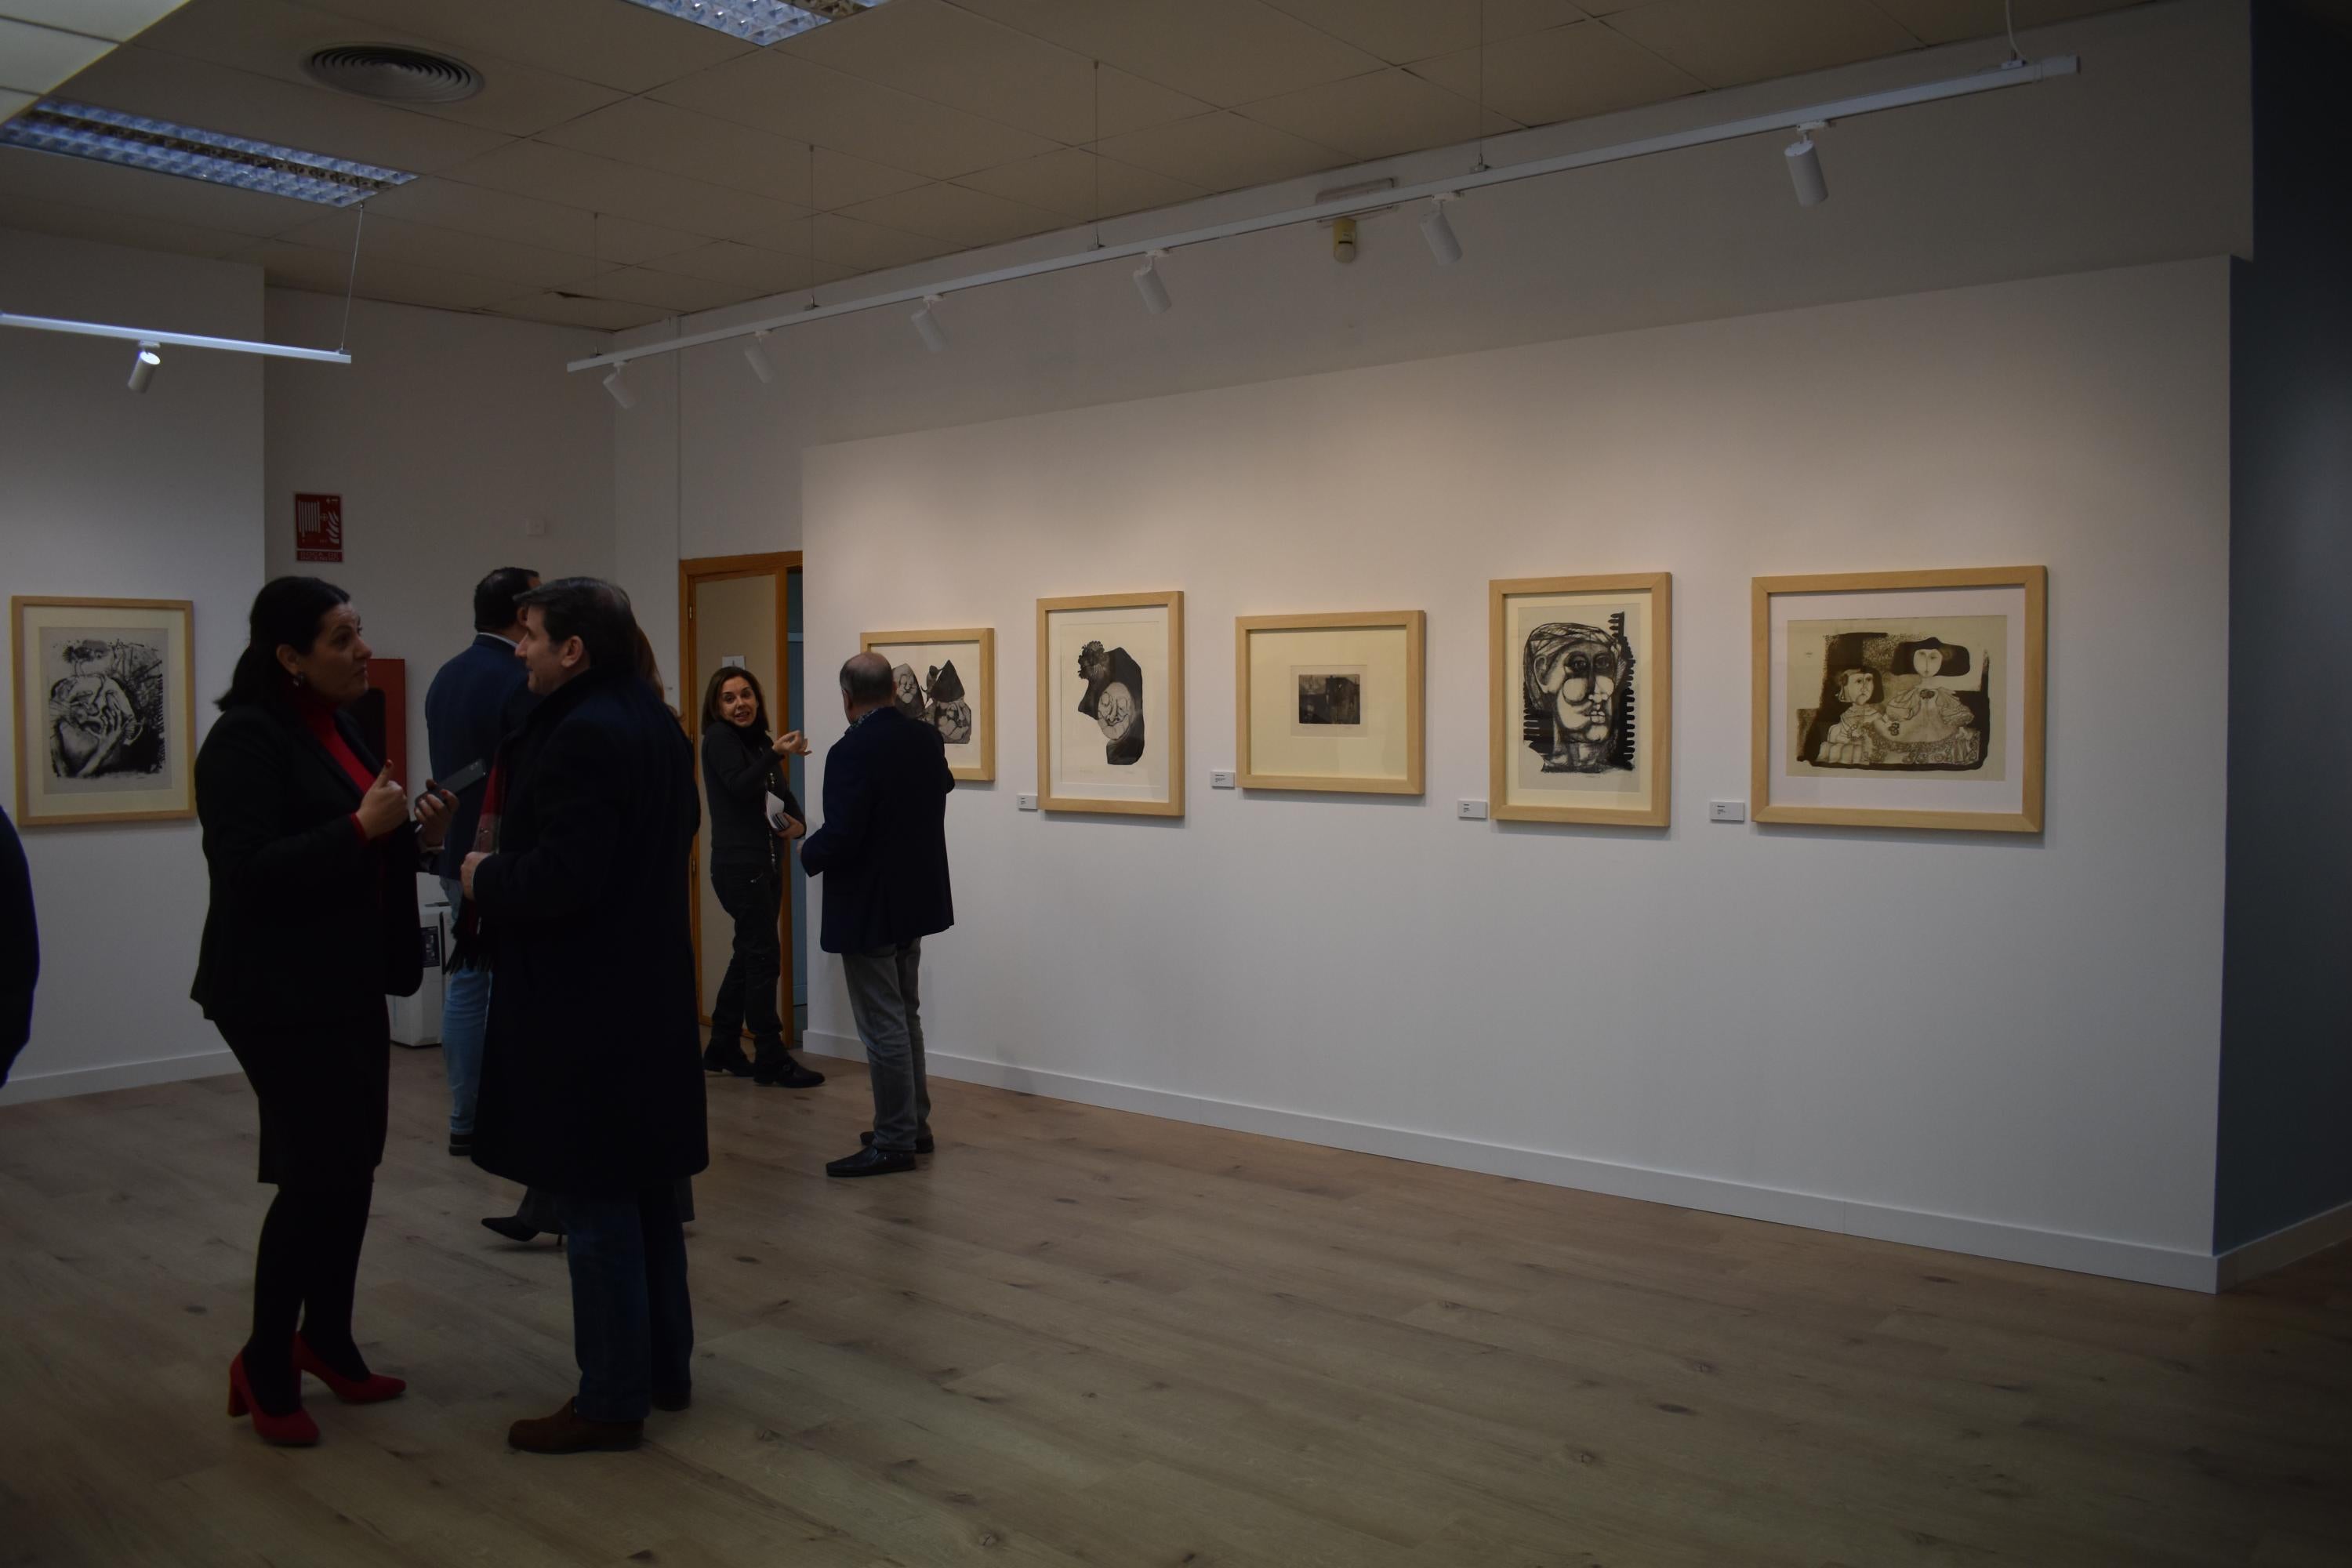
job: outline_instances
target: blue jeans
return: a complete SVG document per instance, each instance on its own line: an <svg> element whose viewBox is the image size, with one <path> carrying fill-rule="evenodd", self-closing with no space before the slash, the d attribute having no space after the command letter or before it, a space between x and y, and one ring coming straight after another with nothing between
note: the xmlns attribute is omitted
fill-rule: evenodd
<svg viewBox="0 0 2352 1568"><path fill-rule="evenodd" d="M635 1196L614 1199L553 1194L567 1236L576 1358L582 1374L574 1408L587 1419L612 1422L641 1421L647 1415L654 1392L677 1398L690 1392L693 1335L684 1234L671 1182L650 1184Z"/></svg>
<svg viewBox="0 0 2352 1568"><path fill-rule="evenodd" d="M446 971L441 1035L446 1072L450 1094L450 1132L453 1137L470 1136L474 1131L492 976L488 969L476 967ZM453 929L464 898L461 880L446 877L439 879L448 900Z"/></svg>

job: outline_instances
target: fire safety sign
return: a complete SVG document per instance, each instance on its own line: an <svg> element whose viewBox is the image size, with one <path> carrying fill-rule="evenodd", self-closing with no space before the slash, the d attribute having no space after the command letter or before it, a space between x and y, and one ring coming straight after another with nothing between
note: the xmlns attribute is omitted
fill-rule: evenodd
<svg viewBox="0 0 2352 1568"><path fill-rule="evenodd" d="M341 495L298 493L295 498L296 554L297 561L341 563L343 559L343 530Z"/></svg>

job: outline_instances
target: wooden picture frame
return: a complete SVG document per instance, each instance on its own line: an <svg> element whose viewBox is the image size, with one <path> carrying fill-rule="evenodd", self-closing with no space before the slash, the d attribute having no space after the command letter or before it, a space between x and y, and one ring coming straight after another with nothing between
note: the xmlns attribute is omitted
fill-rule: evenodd
<svg viewBox="0 0 2352 1568"><path fill-rule="evenodd" d="M1659 828L1670 826L1672 796L1672 574L1664 573L1499 579L1489 583L1489 811L1496 820ZM1539 630L1570 626L1591 635L1583 646L1555 635L1538 658L1592 659L1615 666L1615 674L1586 678L1597 740L1564 734L1525 694L1530 634L1514 638L1514 616L1545 608L1549 601L1549 615L1579 616L1575 622L1547 620Z"/></svg>
<svg viewBox="0 0 2352 1568"><path fill-rule="evenodd" d="M973 671L955 671L961 694L948 700L950 708L958 701L968 706L970 741L961 743L950 741L948 749L952 777L961 782L993 783L996 773L995 633L992 627L909 631L887 631L861 633L860 652L882 650L886 656L924 648L939 648L951 668L955 649L977 649L971 656ZM928 675L915 676L928 714L938 710L940 704L931 700L930 689L920 686ZM949 721L940 723L943 739L953 733Z"/></svg>
<svg viewBox="0 0 2352 1568"><path fill-rule="evenodd" d="M2039 833L2042 820L2047 592L2047 568L2032 566L1760 577L1752 585L1751 816L1759 823L1858 826L1887 828ZM1889 805L1857 798L1882 793ZM1956 804L1981 797L1983 809ZM1895 670L1907 647L1909 669Z"/></svg>
<svg viewBox="0 0 2352 1568"><path fill-rule="evenodd" d="M1165 592L1040 598L1036 609L1038 792L1041 811L1181 817L1184 815L1185 727L1183 593ZM1080 675L1080 658L1090 650L1101 660L1092 677ZM1140 659L1125 646L1129 640L1144 646ZM1098 742L1104 760L1097 765L1089 752ZM1141 769L1136 776L1115 773L1126 766ZM1094 721L1082 731L1073 714ZM1129 693L1126 687L1140 682L1144 689ZM1057 652L1057 638L1071 645ZM1116 646L1100 648L1107 636Z"/></svg>
<svg viewBox="0 0 2352 1568"><path fill-rule="evenodd" d="M1235 621L1235 658L1238 785L1242 789L1419 795L1424 794L1425 671L1425 612L1413 610L1246 616ZM1312 752L1328 754L1336 763L1352 739L1380 743L1389 735L1402 742L1397 766L1372 772L1285 771L1261 751ZM1300 674L1287 693L1276 693L1262 676L1253 638L1264 638L1267 653L1290 633L1312 662L1354 665L1349 672ZM1266 745L1256 696L1291 700L1292 731L1307 743L1293 749ZM1309 698L1304 681L1352 679L1353 721L1337 718L1328 699ZM1379 645L1362 647L1379 668L1371 672L1360 668L1364 660L1347 658L1341 640L1347 633L1379 634ZM1385 698L1380 718L1372 706ZM1369 734L1342 735L1350 728Z"/></svg>
<svg viewBox="0 0 2352 1568"><path fill-rule="evenodd" d="M92 597L12 596L10 619L14 693L16 818L21 827L111 825L194 818L194 761L196 746L192 601Z"/></svg>

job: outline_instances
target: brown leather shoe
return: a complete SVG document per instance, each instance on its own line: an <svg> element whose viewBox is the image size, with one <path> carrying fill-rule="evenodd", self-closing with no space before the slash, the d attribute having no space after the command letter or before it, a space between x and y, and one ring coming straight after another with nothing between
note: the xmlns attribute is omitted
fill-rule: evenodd
<svg viewBox="0 0 2352 1568"><path fill-rule="evenodd" d="M634 1449L642 1439L643 1421L610 1422L592 1420L577 1414L574 1401L568 1400L562 1408L550 1416L519 1420L509 1427L509 1443L518 1451L544 1454L565 1454L592 1451Z"/></svg>

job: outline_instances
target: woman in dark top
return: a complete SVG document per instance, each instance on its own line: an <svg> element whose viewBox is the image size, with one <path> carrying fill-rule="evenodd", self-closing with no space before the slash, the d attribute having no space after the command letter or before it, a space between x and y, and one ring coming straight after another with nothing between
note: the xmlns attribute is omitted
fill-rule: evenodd
<svg viewBox="0 0 2352 1568"><path fill-rule="evenodd" d="M195 792L211 892L193 995L219 1030L255 1089L260 1121L259 1179L279 1188L261 1228L256 1261L252 1334L229 1368L231 1415L248 1414L266 1440L300 1447L318 1441L318 1427L300 1405L300 1374L309 1372L348 1404L391 1399L406 1384L370 1372L353 1340L352 1319L358 1259L386 1134L389 1043L385 996L414 994L422 978L415 880L422 851L438 848L450 800L429 794L413 816L400 783L376 763L341 705L367 692L370 652L346 594L317 578L287 577L266 584L250 610L250 637L195 763Z"/></svg>
<svg viewBox="0 0 2352 1568"><path fill-rule="evenodd" d="M784 779L783 758L806 752L807 743L796 731L771 739L761 685L746 668L726 667L714 672L702 702L701 763L709 811L712 888L734 925L731 958L715 1000L705 1065L708 1071L750 1077L761 1085L803 1088L823 1083L824 1076L793 1060L782 1041L777 1000L782 960L778 929L783 889L780 846L805 835L804 812ZM784 822L772 826L766 803L772 794L782 803ZM755 1042L755 1059L746 1063L740 1040L747 1026Z"/></svg>

